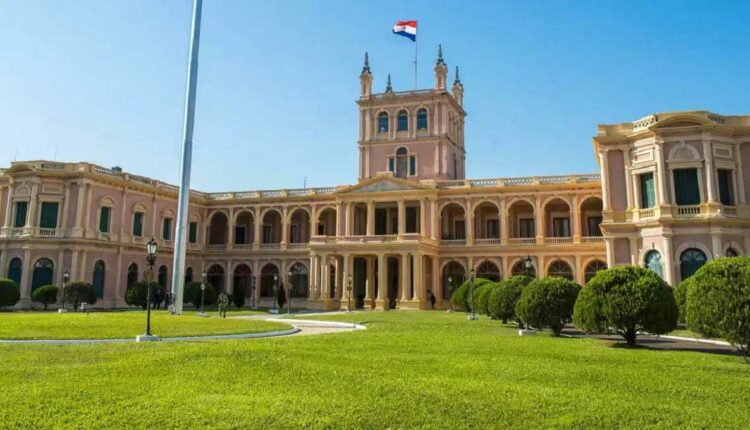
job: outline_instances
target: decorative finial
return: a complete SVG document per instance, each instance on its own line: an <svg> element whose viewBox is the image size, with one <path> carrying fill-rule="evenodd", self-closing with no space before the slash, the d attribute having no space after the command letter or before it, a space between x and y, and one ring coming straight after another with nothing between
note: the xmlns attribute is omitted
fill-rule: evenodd
<svg viewBox="0 0 750 430"><path fill-rule="evenodd" d="M443 59L442 50L442 46L443 45L439 44L438 57L436 64L440 65L445 64Z"/></svg>
<svg viewBox="0 0 750 430"><path fill-rule="evenodd" d="M365 73L371 73L370 67L369 64L369 59L368 54L369 53L365 52L364 65L362 71L363 75Z"/></svg>
<svg viewBox="0 0 750 430"><path fill-rule="evenodd" d="M455 71L455 76L454 85L459 84L461 84L459 73L459 68L460 67L456 66Z"/></svg>
<svg viewBox="0 0 750 430"><path fill-rule="evenodd" d="M386 92L393 92L391 82L391 76L392 75L388 74L387 81Z"/></svg>

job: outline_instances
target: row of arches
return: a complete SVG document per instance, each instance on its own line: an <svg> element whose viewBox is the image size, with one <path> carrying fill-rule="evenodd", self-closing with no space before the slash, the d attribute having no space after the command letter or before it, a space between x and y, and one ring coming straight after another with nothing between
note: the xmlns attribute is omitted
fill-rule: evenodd
<svg viewBox="0 0 750 430"><path fill-rule="evenodd" d="M47 285L54 285L55 264L50 258L43 257L36 260L33 265L31 275L31 293L38 288ZM106 263L102 260L96 260L92 269L92 282L97 298L103 298L104 294L106 275ZM18 286L22 285L23 277L23 259L16 257L10 260L7 273L7 277L13 281Z"/></svg>
<svg viewBox="0 0 750 430"><path fill-rule="evenodd" d="M292 297L301 298L307 298L309 287L309 275L307 267L299 262L292 265L286 275L282 277L278 266L272 262L261 266L259 280L259 296L263 298L273 297L275 287L283 285L286 289L291 286ZM242 263L235 267L232 273L232 294L243 294L247 297L251 297L254 288L253 271L249 265ZM227 291L226 274L224 267L218 264L213 264L206 269L206 282L212 285L218 291Z"/></svg>
<svg viewBox="0 0 750 430"><path fill-rule="evenodd" d="M447 299L450 298L451 292L463 283L467 278L466 269L462 264L457 261L450 261L442 268L442 281L443 297ZM475 273L475 277L498 281L502 279L502 274L498 265L491 261L487 260L480 263L476 268ZM573 269L565 260L553 260L548 266L546 276L559 276L570 280L574 280L574 273ZM607 268L606 262L596 259L589 262L584 269L584 282L586 283L599 271ZM515 263L511 269L510 276L525 275L533 277L537 277L537 269L532 263L531 267L527 269L523 259Z"/></svg>
<svg viewBox="0 0 750 430"><path fill-rule="evenodd" d="M690 277L708 261L708 257L704 251L698 248L688 248L680 253L679 258L680 279L684 280ZM660 252L656 250L650 250L645 255L643 265L647 268L651 270L663 278L664 276L664 264L662 256ZM735 257L741 254L735 249L730 247L725 250L725 257Z"/></svg>
<svg viewBox="0 0 750 430"><path fill-rule="evenodd" d="M270 208L263 212L259 217L261 224L257 230L261 237L256 238L256 216L249 210L243 209L238 212L231 221L227 213L223 211L216 211L210 215L208 227L208 245L221 245L229 243L231 238L233 245L247 245L258 242L265 244L276 244L282 241L284 229L287 229L287 242L292 243L308 243L312 235L336 235L336 210L329 207L321 210L317 215L315 224L311 225L311 214L307 208L297 208L291 211L285 220L280 211L274 208Z"/></svg>
<svg viewBox="0 0 750 430"><path fill-rule="evenodd" d="M447 202L440 208L441 220L441 238L445 240L458 240L465 239L467 234L467 211L471 214L474 228L473 237L479 239L499 239L501 235L501 219L508 224L508 233L510 238L533 238L537 236L537 229L542 229L541 236L548 237L571 237L576 230L584 237L598 237L602 235L600 227L602 220L602 200L598 197L592 196L585 199L575 208L564 199L553 197L542 204L543 217L538 218L533 201L520 198L510 204L505 214L501 213L501 209L498 203L488 201L479 203L470 210L460 202ZM574 227L574 210L579 212L579 225ZM542 225L538 225L541 220Z"/></svg>
<svg viewBox="0 0 750 430"><path fill-rule="evenodd" d="M409 111L405 109L400 109L396 115L396 131L408 131L410 127L410 123L409 119L410 115ZM385 111L382 111L377 114L377 129L378 133L386 133L390 131L391 122L389 113ZM416 113L416 130L426 130L428 127L428 112L426 108L419 108Z"/></svg>

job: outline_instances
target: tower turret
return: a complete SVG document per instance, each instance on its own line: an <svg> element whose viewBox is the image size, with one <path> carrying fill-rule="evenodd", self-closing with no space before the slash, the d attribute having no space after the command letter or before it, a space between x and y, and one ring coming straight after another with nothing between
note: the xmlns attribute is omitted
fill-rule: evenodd
<svg viewBox="0 0 750 430"><path fill-rule="evenodd" d="M453 96L457 103L461 106L463 105L463 86L460 80L459 69L456 65L455 72L455 77L452 89Z"/></svg>
<svg viewBox="0 0 750 430"><path fill-rule="evenodd" d="M372 87L373 77L370 69L369 62L368 54L366 51L364 61L364 65L362 71L360 75L361 91L361 98L368 98L372 93Z"/></svg>
<svg viewBox="0 0 750 430"><path fill-rule="evenodd" d="M447 66L443 60L442 51L442 47L443 46L439 45L438 56L434 69L435 75L435 90L445 91L447 87L447 75L448 71Z"/></svg>

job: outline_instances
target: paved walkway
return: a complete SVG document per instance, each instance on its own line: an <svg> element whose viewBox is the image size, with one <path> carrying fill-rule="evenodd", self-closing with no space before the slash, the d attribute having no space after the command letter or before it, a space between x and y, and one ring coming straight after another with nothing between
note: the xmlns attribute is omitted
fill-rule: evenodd
<svg viewBox="0 0 750 430"><path fill-rule="evenodd" d="M294 335L309 335L348 332L367 329L361 324L326 321L304 320L293 319L283 315L259 315L230 316L230 318L261 320L289 324L293 328L278 331L255 333L245 333L221 335L188 336L159 338L163 342L218 340L251 339L289 336ZM102 339L45 339L11 340L0 340L0 344L29 344L60 345L83 344L100 344L131 343L136 342L135 336L130 338ZM330 312L326 313L307 313L303 315L327 315L336 314L341 312Z"/></svg>

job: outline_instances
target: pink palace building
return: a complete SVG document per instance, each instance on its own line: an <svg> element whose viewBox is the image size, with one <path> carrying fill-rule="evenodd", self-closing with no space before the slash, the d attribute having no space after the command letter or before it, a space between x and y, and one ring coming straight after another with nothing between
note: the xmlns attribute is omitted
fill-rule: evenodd
<svg viewBox="0 0 750 430"><path fill-rule="evenodd" d="M434 69L434 88L394 92L389 81L384 93L372 93L373 76L366 58L360 77L358 180L354 184L331 187L212 193L193 191L190 204L188 252L185 279L199 281L203 274L217 289L253 297L259 305L271 305L275 277L292 288L295 305L315 309L357 308L426 309L433 294L438 308L446 308L452 290L473 272L479 277L498 279L527 271L536 276L558 275L585 284L595 272L612 265L634 264L649 267L674 286L710 259L749 252L750 244L750 132L750 116L724 116L704 111L657 113L631 122L599 126L593 143L600 173L479 179L465 179L464 89L457 72L449 90L447 66L439 53ZM61 285L66 270L72 279L92 282L100 298L95 306L104 308L123 307L126 288L146 276L145 243L154 236L161 247L153 279L168 289L173 275L171 266L178 188L162 181L84 162L24 161L0 171L0 276L15 279L23 295L18 307L31 307L31 292L43 284Z"/></svg>

